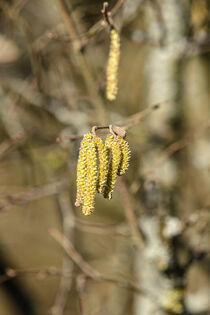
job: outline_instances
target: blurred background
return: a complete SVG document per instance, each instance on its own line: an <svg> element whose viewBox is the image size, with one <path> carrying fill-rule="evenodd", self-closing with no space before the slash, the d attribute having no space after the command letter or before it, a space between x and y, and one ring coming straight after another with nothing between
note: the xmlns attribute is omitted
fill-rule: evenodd
<svg viewBox="0 0 210 315"><path fill-rule="evenodd" d="M210 0L115 0L108 2L112 20L121 37L121 54L119 72L119 87L117 99L112 103L105 99L106 79L106 69L109 51L109 26L105 23L102 13L103 1L77 0L0 0L0 315L78 315L132 314L137 315L188 314L205 315L210 314L210 175L210 15ZM80 208L75 208L76 168L81 136L95 125L100 125L118 124L127 129L127 139L131 147L132 157L127 175L119 177L111 202L97 195L95 212L88 218L83 215ZM100 135L104 137L107 131L101 131Z"/></svg>

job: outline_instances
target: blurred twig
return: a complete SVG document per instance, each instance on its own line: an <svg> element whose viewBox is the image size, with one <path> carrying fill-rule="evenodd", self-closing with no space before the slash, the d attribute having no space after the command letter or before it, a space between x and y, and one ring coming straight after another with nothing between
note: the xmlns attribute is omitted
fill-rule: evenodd
<svg viewBox="0 0 210 315"><path fill-rule="evenodd" d="M7 194L6 197L0 199L0 212L8 210L10 207L22 205L26 203L46 196L56 194L62 191L67 187L68 183L66 178L64 178L59 181L55 181L55 182L37 187L32 187L28 188L23 191L14 193L15 194Z"/></svg>
<svg viewBox="0 0 210 315"><path fill-rule="evenodd" d="M124 209L126 218L131 231L133 243L137 245L144 246L144 242L145 242L144 236L138 225L138 220L135 214L134 208L132 203L131 196L126 179L126 178L122 176L122 177L119 178L119 188L121 193L123 204Z"/></svg>
<svg viewBox="0 0 210 315"><path fill-rule="evenodd" d="M53 229L53 230L50 231L51 236L57 241L76 265L78 265L85 275L89 277L94 280L98 280L102 277L100 277L100 273L91 267L87 262L83 260L82 256L76 251L71 241L58 231Z"/></svg>
<svg viewBox="0 0 210 315"><path fill-rule="evenodd" d="M1 275L0 278L0 284L1 284L11 279L16 277L29 276L34 276L38 278L36 279L43 280L49 276L59 276L63 275L63 271L55 267L47 267L49 268L41 269L18 269L8 268L5 270L5 274ZM68 275L70 274L66 274L64 275Z"/></svg>
<svg viewBox="0 0 210 315"><path fill-rule="evenodd" d="M132 281L124 278L125 279L120 279L116 277L111 277L104 275L98 271L88 264L76 250L73 246L70 240L67 239L63 234L58 231L54 229L50 231L51 236L58 242L65 251L69 257L69 258L73 260L75 264L79 267L87 278L97 281L105 281L113 283L115 283L121 286L132 290L138 293L143 294L148 294L145 292Z"/></svg>
<svg viewBox="0 0 210 315"><path fill-rule="evenodd" d="M176 152L180 150L187 145L195 138L199 137L204 131L210 127L210 120L209 120L202 124L200 124L193 129L188 132L183 138L175 142L170 145L162 152L157 161L156 165L158 165L160 164L170 156Z"/></svg>
<svg viewBox="0 0 210 315"><path fill-rule="evenodd" d="M72 279L73 263L65 255L63 258L62 269L62 273L58 290L56 296L54 304L52 308L52 315L62 315L64 312L68 297L69 292L72 284ZM70 198L68 192L62 192L57 195L58 204L61 215L64 235L69 239L73 239L74 235L74 215L72 207Z"/></svg>
<svg viewBox="0 0 210 315"><path fill-rule="evenodd" d="M77 290L79 295L80 303L83 303L82 308L84 305L84 295L85 283L86 279L90 279L103 282L109 282L115 284L132 291L138 294L144 295L150 299L156 304L160 306L153 296L149 293L141 289L136 283L131 280L125 278L123 279L115 277L107 277L102 275L98 278L92 278L90 274L84 275L86 274L81 274L76 277L77 285ZM60 276L67 277L71 277L69 276L75 277L75 274L69 273L63 273L63 270L57 268L53 266L48 268L38 269L19 269L7 268L4 274L0 276L0 285L7 281L16 277L35 277L40 281L45 279L50 276L56 277Z"/></svg>
<svg viewBox="0 0 210 315"><path fill-rule="evenodd" d="M17 138L8 139L4 141L0 144L0 159L4 157L8 152L16 148L21 144L27 139L25 135L26 134L20 134L15 137Z"/></svg>
<svg viewBox="0 0 210 315"><path fill-rule="evenodd" d="M144 118L153 112L161 107L167 101L163 102L162 102L149 107L144 110L137 113L126 118L115 123L114 125L119 126L123 129L126 130L127 130L141 123L143 118ZM74 135L70 136L65 138L67 138L71 141L74 141L79 139L83 137L83 135ZM62 138L58 137L57 140L58 141L62 140ZM98 126L98 129L100 129L100 126ZM105 126L107 129L108 127L109 126ZM102 127L103 128L105 127L104 126Z"/></svg>
<svg viewBox="0 0 210 315"><path fill-rule="evenodd" d="M5 274L1 275L0 278L0 284L1 284L13 278L18 277L34 277L34 276L39 280L43 280L50 276L58 277L59 276L67 276L67 277L71 275L75 278L75 275L71 273L63 273L63 270L59 269L53 266L51 267L40 269L18 269L8 268L5 270ZM120 286L131 290L139 294L146 294L146 292L145 292L139 288L137 284L134 282L128 279L123 279L115 277L110 277L102 276L102 274L100 278L92 278L90 274L85 275L84 273L84 275L87 279L91 279L97 281L107 282L114 283Z"/></svg>
<svg viewBox="0 0 210 315"><path fill-rule="evenodd" d="M142 122L143 117L144 118L161 107L168 102L166 101L164 101L159 103L148 107L142 111L139 112L135 114L130 116L123 120L117 122L116 124L120 126L126 130L131 128L136 125L137 125Z"/></svg>
<svg viewBox="0 0 210 315"><path fill-rule="evenodd" d="M84 40L82 43L82 47L87 44L87 40L94 36L99 32L103 30L104 28L103 18L102 18L92 26L90 28L88 31L82 34L78 34L77 38L81 39L81 40L85 39ZM123 4L124 2L124 0L118 0L110 12L111 16L115 16L116 15ZM70 35L70 38L65 39L65 41L70 42L74 41L73 40ZM52 32L52 39L57 39L56 33L54 37Z"/></svg>
<svg viewBox="0 0 210 315"><path fill-rule="evenodd" d="M75 228L76 228L81 231L83 231L89 233L97 234L101 235L105 235L113 237L120 237L124 239L126 239L130 236L130 232L128 227L126 223L111 224L109 225L105 224L93 223L86 222L85 220L77 219L79 218L75 217Z"/></svg>
<svg viewBox="0 0 210 315"><path fill-rule="evenodd" d="M85 293L86 279L84 275L82 274L78 276L76 280L76 287L78 294L79 299L80 315L86 315L85 298Z"/></svg>

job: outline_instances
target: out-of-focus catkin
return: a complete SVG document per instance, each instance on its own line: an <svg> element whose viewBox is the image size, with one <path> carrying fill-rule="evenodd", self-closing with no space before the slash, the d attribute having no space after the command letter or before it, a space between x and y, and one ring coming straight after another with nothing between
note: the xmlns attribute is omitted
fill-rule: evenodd
<svg viewBox="0 0 210 315"><path fill-rule="evenodd" d="M109 169L107 179L106 186L103 194L105 198L111 199L112 197L112 193L114 189L116 183L117 175L122 156L119 142L115 139L113 135L108 135L105 143L106 151L107 149L108 153L111 153L111 157L109 165Z"/></svg>
<svg viewBox="0 0 210 315"><path fill-rule="evenodd" d="M120 55L120 37L118 33L115 29L111 29L110 34L110 47L108 63L107 70L107 80L106 95L107 99L111 101L116 99L117 92L118 88L118 71Z"/></svg>
<svg viewBox="0 0 210 315"><path fill-rule="evenodd" d="M88 146L87 153L87 172L85 188L84 201L82 211L84 215L89 215L94 211L95 203L95 199L97 180L97 154L95 144L95 140L91 139Z"/></svg>
<svg viewBox="0 0 210 315"><path fill-rule="evenodd" d="M81 143L80 148L78 161L77 168L77 194L76 199L75 206L79 206L82 204L83 204L84 199L86 182L87 170L87 150L90 142L93 136L92 133L88 133L86 134L85 134Z"/></svg>
<svg viewBox="0 0 210 315"><path fill-rule="evenodd" d="M94 138L94 140L96 144L98 156L98 173L97 186L97 190L99 193L103 193L106 184L108 172L108 161L109 163L108 157L109 159L108 153L105 147L103 140L99 137L98 136Z"/></svg>
<svg viewBox="0 0 210 315"><path fill-rule="evenodd" d="M120 176L124 174L127 170L129 166L130 158L131 154L128 142L123 138L122 137L118 137L118 142L119 142L122 154L122 155L118 171L118 175Z"/></svg>

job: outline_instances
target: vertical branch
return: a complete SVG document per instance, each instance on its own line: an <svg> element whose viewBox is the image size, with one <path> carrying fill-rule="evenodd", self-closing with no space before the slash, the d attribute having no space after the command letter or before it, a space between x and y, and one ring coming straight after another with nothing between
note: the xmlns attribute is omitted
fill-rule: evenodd
<svg viewBox="0 0 210 315"><path fill-rule="evenodd" d="M126 178L122 176L122 177L119 178L119 187L121 194L123 202L124 209L126 218L131 231L132 236L132 240L134 244L137 244L141 246L141 247L144 246L144 237L138 225L138 222L136 217L135 214L134 208L132 203L131 196L126 179Z"/></svg>
<svg viewBox="0 0 210 315"><path fill-rule="evenodd" d="M86 281L86 277L82 274L78 276L76 280L76 288L78 293L79 303L80 315L87 315L86 307L85 302L85 293Z"/></svg>
<svg viewBox="0 0 210 315"><path fill-rule="evenodd" d="M62 275L60 281L59 287L57 293L54 304L52 308L52 315L63 315L68 298L69 291L71 287L72 281L73 262L65 255L63 259L62 268ZM57 196L58 204L62 219L63 230L63 234L69 239L73 241L74 235L74 217L73 210L71 205L71 201L67 192L62 192Z"/></svg>

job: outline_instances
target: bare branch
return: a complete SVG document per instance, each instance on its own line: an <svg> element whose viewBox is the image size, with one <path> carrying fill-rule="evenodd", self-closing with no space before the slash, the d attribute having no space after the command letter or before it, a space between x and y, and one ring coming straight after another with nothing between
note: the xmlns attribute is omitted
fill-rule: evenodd
<svg viewBox="0 0 210 315"><path fill-rule="evenodd" d="M66 255L63 258L62 269L62 273L58 290L56 296L54 304L52 308L52 315L62 315L64 312L68 297L69 292L72 284L72 279L73 265L72 261L70 261ZM59 209L62 217L63 232L66 237L72 239L74 235L74 215L73 210L71 205L71 201L68 193L66 192L62 192L64 193L61 193L57 196Z"/></svg>
<svg viewBox="0 0 210 315"><path fill-rule="evenodd" d="M2 158L9 152L17 147L21 144L27 139L25 135L24 134L20 134L15 137L17 138L8 139L4 141L0 144L0 158Z"/></svg>
<svg viewBox="0 0 210 315"><path fill-rule="evenodd" d="M86 276L94 280L98 280L97 281L101 279L101 277L100 273L91 267L82 257L75 249L71 241L68 239L58 231L54 229L50 231L51 236L58 242L65 251L67 255L71 258L74 263L79 266L79 267L83 272Z"/></svg>
<svg viewBox="0 0 210 315"><path fill-rule="evenodd" d="M163 102L150 106L144 110L137 113L117 122L113 125L111 125L115 127L117 126L121 127L125 131L141 123L143 118L147 117L150 114L160 108L160 106L161 106L167 102L166 100L165 102ZM82 138L84 136L82 135L74 135L76 136L71 136L67 137L70 141L74 141ZM109 128L108 124L107 126L93 126L97 129L109 129ZM56 139L58 142L62 140L61 136Z"/></svg>
<svg viewBox="0 0 210 315"><path fill-rule="evenodd" d="M17 206L22 205L26 203L46 196L56 194L60 192L66 187L67 187L67 180L68 179L64 178L59 181L55 181L55 182L37 187L32 187L28 188L23 191L12 194L8 194L5 198L0 199L0 213L1 211L5 211L7 210L13 206Z"/></svg>
<svg viewBox="0 0 210 315"><path fill-rule="evenodd" d="M123 176L122 175L119 179L119 187L121 194L122 197L124 210L127 221L131 231L133 243L141 246L141 247L145 245L145 241L144 236L138 225L138 221L135 215L135 213L131 198L131 194L130 194L126 180L127 179Z"/></svg>
<svg viewBox="0 0 210 315"><path fill-rule="evenodd" d="M165 160L170 156L176 152L180 150L187 145L195 138L196 138L201 135L204 131L210 127L210 120L209 120L202 124L199 124L198 126L187 133L187 135L181 139L175 142L170 145L163 151L158 159L157 164L157 165L161 163Z"/></svg>

